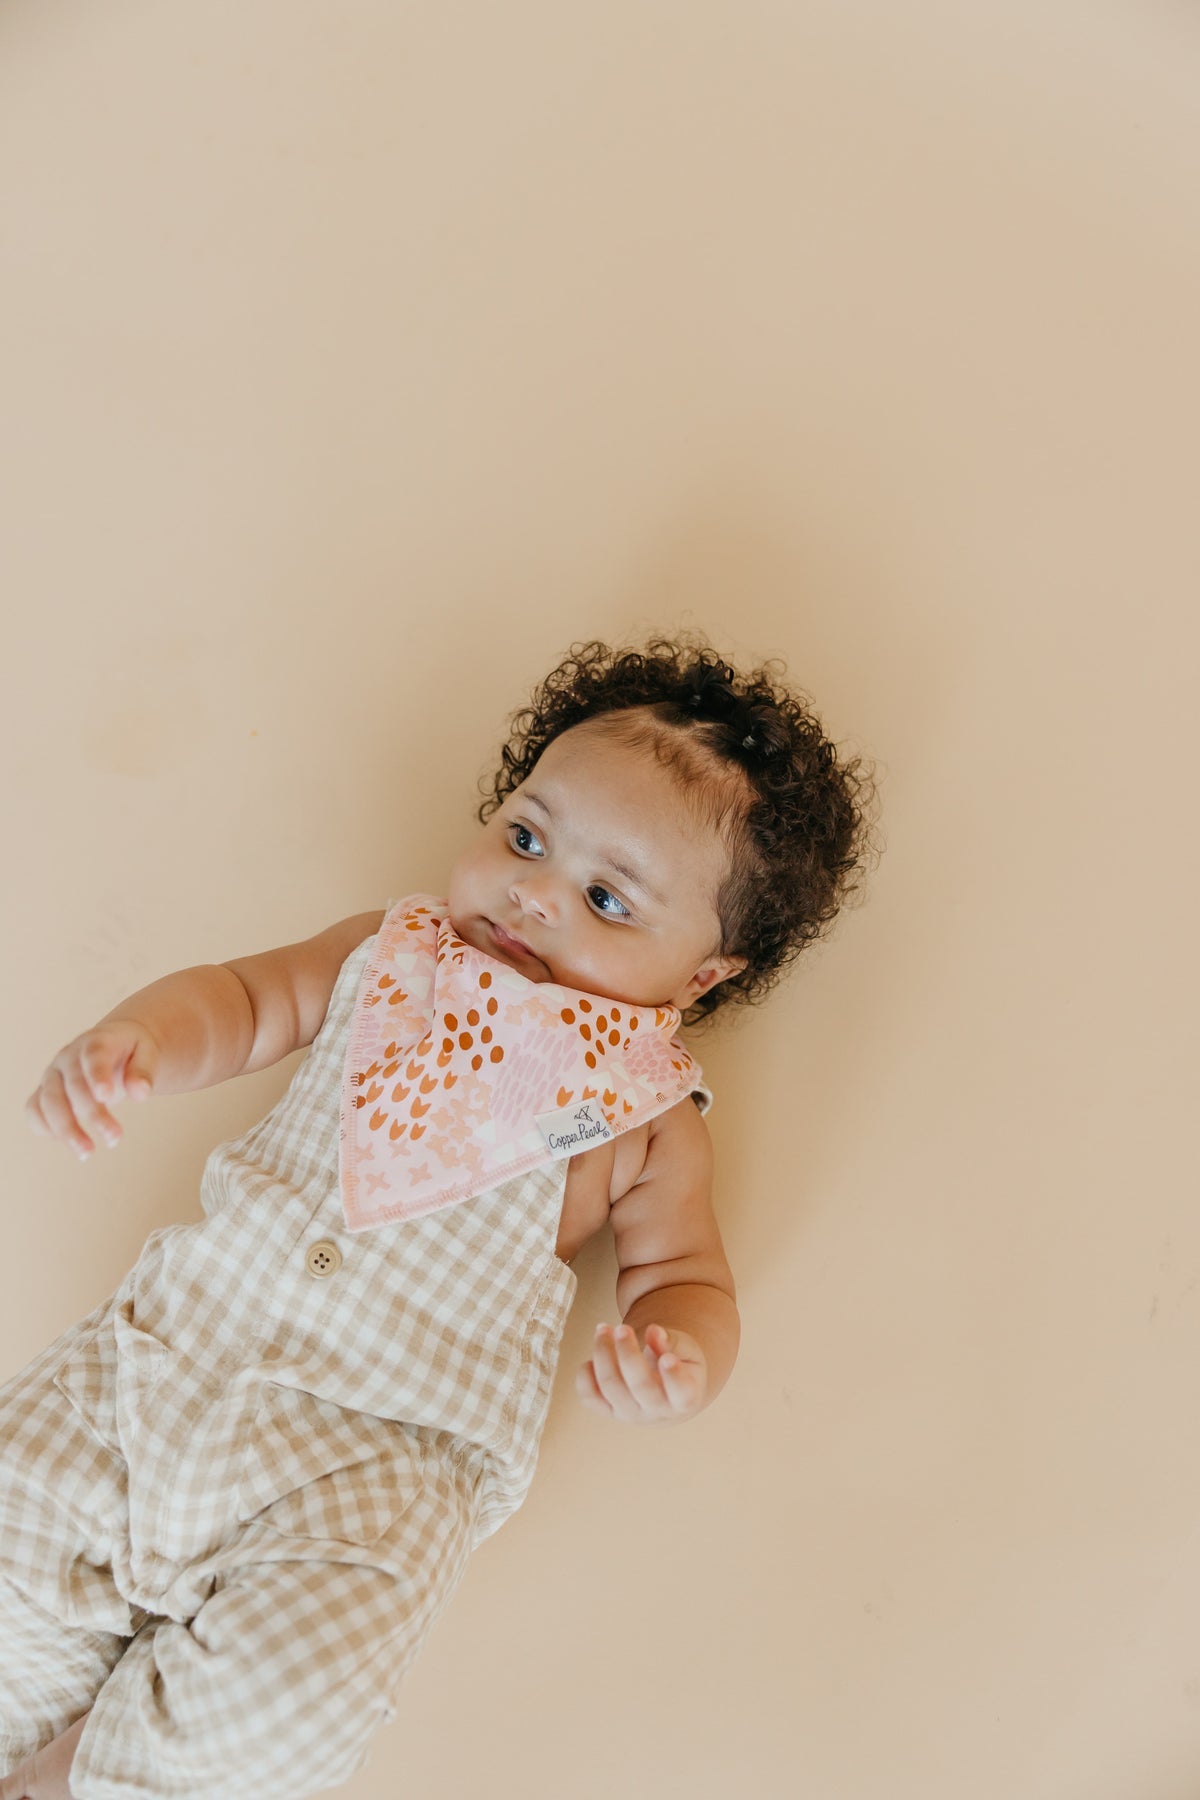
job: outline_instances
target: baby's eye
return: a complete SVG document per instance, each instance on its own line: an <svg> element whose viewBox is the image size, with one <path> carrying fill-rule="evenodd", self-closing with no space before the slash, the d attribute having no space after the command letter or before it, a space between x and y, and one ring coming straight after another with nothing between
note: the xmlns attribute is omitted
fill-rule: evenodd
<svg viewBox="0 0 1200 1800"><path fill-rule="evenodd" d="M540 845L535 835L526 826L519 824L509 826L510 839L519 851L536 854L536 851L531 850L531 846L537 846L540 852ZM522 837L529 839L529 844L518 841Z"/></svg>
<svg viewBox="0 0 1200 1800"><path fill-rule="evenodd" d="M615 910L609 909L593 898L593 903L600 912L610 917L617 917L630 916L629 909L614 895L609 890L598 884L593 884L587 890L588 894L593 897L599 895L612 902Z"/></svg>

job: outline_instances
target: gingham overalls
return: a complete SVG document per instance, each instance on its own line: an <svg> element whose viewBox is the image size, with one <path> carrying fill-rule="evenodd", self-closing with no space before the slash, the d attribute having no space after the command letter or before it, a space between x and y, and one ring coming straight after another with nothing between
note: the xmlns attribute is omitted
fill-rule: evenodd
<svg viewBox="0 0 1200 1800"><path fill-rule="evenodd" d="M205 1220L153 1232L120 1288L0 1390L0 1769L9 1770L92 1706L70 1776L79 1800L253 1797L293 1800L343 1782L365 1763L374 1731L393 1714L402 1677L458 1585L471 1550L519 1508L531 1484L576 1274L554 1254L568 1163L555 1161L436 1214L358 1235L347 1232L338 1189L338 1097L349 1022L372 937L343 962L322 1028L283 1096L262 1121L209 1155L200 1187Z"/></svg>

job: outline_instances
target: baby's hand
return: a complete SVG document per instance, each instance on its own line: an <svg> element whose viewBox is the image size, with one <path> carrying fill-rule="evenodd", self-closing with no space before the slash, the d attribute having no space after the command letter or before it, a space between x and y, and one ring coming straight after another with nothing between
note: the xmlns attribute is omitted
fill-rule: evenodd
<svg viewBox="0 0 1200 1800"><path fill-rule="evenodd" d="M593 1359L580 1367L575 1381L578 1394L590 1408L625 1421L644 1424L664 1424L687 1418L702 1409L707 1387L707 1361L699 1344L689 1334L652 1324L645 1329L643 1347L639 1350L635 1332L624 1325L613 1329L604 1323L597 1327Z"/></svg>
<svg viewBox="0 0 1200 1800"><path fill-rule="evenodd" d="M89 1029L60 1050L49 1064L37 1089L24 1104L28 1123L36 1133L62 1139L83 1161L96 1146L83 1127L114 1148L122 1134L106 1103L126 1096L140 1101L150 1095L159 1059L159 1043L139 1021L116 1019Z"/></svg>

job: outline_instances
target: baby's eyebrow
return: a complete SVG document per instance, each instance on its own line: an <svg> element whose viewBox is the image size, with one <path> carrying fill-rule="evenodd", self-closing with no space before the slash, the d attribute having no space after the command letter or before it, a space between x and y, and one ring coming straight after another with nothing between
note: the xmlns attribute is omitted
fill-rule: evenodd
<svg viewBox="0 0 1200 1800"><path fill-rule="evenodd" d="M621 860L609 850L599 850L598 854L603 862L626 881L660 906L665 908L667 904L665 899L650 882L644 871ZM554 823L554 815L545 801L526 788L521 790L521 799L538 807L544 812L548 820Z"/></svg>

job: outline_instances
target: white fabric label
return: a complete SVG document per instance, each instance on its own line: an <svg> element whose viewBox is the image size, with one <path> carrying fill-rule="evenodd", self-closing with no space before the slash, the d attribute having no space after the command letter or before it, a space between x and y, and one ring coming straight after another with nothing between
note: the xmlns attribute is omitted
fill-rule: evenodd
<svg viewBox="0 0 1200 1800"><path fill-rule="evenodd" d="M560 1159L611 1139L614 1133L595 1100L570 1105L560 1110L536 1116L535 1122L553 1158Z"/></svg>

